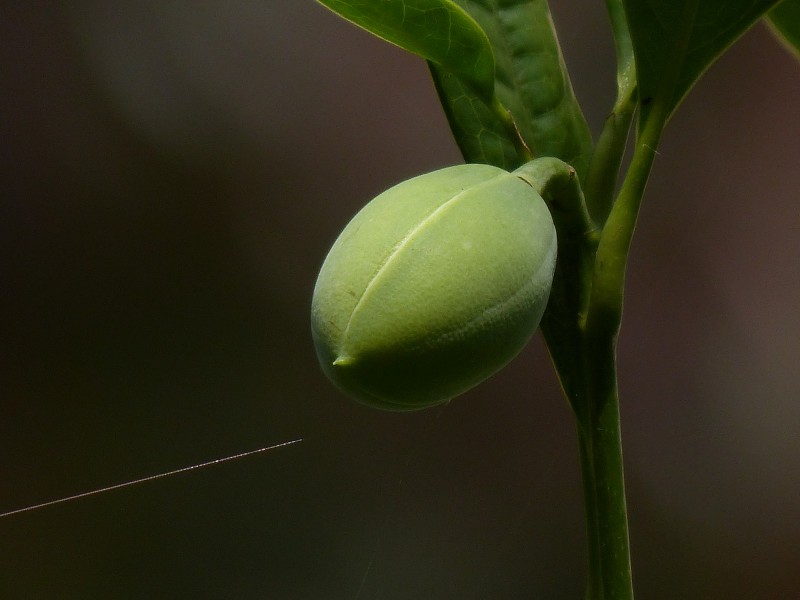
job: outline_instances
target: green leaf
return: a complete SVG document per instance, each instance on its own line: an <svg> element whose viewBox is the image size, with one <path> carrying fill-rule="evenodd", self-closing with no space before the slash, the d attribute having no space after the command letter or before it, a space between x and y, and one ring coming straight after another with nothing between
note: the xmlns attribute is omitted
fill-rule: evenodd
<svg viewBox="0 0 800 600"><path fill-rule="evenodd" d="M451 0L316 0L335 13L377 36L436 64L445 70L458 74L475 89L482 98L490 100L494 93L494 60L488 38L471 16Z"/></svg>
<svg viewBox="0 0 800 600"><path fill-rule="evenodd" d="M660 120L666 121L706 69L732 44L773 6L777 0L623 0L635 53L641 106L640 127L653 113L653 109L657 107Z"/></svg>
<svg viewBox="0 0 800 600"><path fill-rule="evenodd" d="M508 168L518 166L530 159L517 150L513 165L508 165L509 147L519 146L513 138L520 135L534 157L549 156L556 157L572 165L583 178L591 154L592 144L589 131L571 86L557 40L546 0L454 0L473 16L487 34L495 57L496 71L495 92L502 106L511 114L511 127L495 107L487 105L457 85L442 85L442 71L434 65L432 70L454 134L467 160L473 162L484 161ZM498 135L504 140L498 146ZM476 150L476 142L482 147Z"/></svg>
<svg viewBox="0 0 800 600"><path fill-rule="evenodd" d="M767 22L773 31L777 36L795 56L796 58L800 59L800 0L784 0L769 12Z"/></svg>
<svg viewBox="0 0 800 600"><path fill-rule="evenodd" d="M524 157L519 153L514 140L515 131L507 126L485 102L467 87L460 78L429 63L433 79L456 142L467 162L493 165L510 171L526 161Z"/></svg>

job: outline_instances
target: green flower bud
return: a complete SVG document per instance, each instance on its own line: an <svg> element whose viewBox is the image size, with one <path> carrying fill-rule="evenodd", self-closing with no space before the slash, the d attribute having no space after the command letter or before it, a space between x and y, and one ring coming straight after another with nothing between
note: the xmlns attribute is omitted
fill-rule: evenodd
<svg viewBox="0 0 800 600"><path fill-rule="evenodd" d="M366 404L393 410L412 410L443 403L478 384L504 366L525 346L537 328L548 299L556 259L556 234L551 216L542 198L522 178L493 166L472 164L450 167L410 179L378 195L351 220L332 247L317 278L312 304L312 334L323 372L345 393Z"/></svg>

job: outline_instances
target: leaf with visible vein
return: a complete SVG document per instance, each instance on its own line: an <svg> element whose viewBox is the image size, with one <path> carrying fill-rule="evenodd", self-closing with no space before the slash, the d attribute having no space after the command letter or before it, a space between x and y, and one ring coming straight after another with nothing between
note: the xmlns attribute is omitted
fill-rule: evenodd
<svg viewBox="0 0 800 600"><path fill-rule="evenodd" d="M456 142L467 162L494 165L510 171L526 161L519 153L512 137L516 134L500 120L495 112L454 74L444 71L429 63L432 77Z"/></svg>
<svg viewBox="0 0 800 600"><path fill-rule="evenodd" d="M778 37L796 58L800 61L800 0L783 0L781 3L770 11L767 18L767 22Z"/></svg>
<svg viewBox="0 0 800 600"><path fill-rule="evenodd" d="M583 176L591 154L592 143L589 131L572 89L558 44L546 0L454 0L473 16L487 34L491 43L496 65L496 95L502 105L510 112L517 129L534 156L554 156L572 165ZM478 107L475 99L465 100L459 88L453 96L448 95L447 87L440 84L438 88L456 138L467 161L487 161L500 166L509 158L508 149L515 133L496 118L492 121L490 107ZM494 147L498 134L506 139L500 147L475 149L475 140L485 139ZM439 69L433 66L434 78L440 81ZM524 157L518 156L513 167L524 161Z"/></svg>
<svg viewBox="0 0 800 600"><path fill-rule="evenodd" d="M649 118L655 105L659 110L660 118L666 121L707 68L734 42L776 4L776 0L623 0L635 54L641 107L640 126Z"/></svg>
<svg viewBox="0 0 800 600"><path fill-rule="evenodd" d="M316 0L339 15L380 38L435 63L445 70L458 74L473 87L483 99L490 100L494 93L495 70L491 47L486 35L471 16L451 0Z"/></svg>

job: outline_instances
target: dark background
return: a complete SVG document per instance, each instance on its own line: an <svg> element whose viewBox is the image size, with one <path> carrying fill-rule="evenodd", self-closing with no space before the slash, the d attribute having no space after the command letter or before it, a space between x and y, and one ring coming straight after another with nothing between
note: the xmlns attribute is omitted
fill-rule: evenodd
<svg viewBox="0 0 800 600"><path fill-rule="evenodd" d="M338 231L361 205L388 186L415 174L460 162L423 62L339 20L310 0L108 2L84 0L63 3L4 2L0 41L0 512L300 437L298 444L230 463L0 519L0 597L10 599L195 599L364 600L581 598L585 574L583 518L574 428L539 337L506 370L446 407L413 414L387 414L353 404L329 386L316 365L308 327L310 297L317 269ZM800 596L800 369L800 109L800 68L760 25L710 70L672 121L663 139L633 247L619 359L635 579L640 599L787 598ZM569 1L552 6L577 93L596 133L613 97L613 49L602 3Z"/></svg>

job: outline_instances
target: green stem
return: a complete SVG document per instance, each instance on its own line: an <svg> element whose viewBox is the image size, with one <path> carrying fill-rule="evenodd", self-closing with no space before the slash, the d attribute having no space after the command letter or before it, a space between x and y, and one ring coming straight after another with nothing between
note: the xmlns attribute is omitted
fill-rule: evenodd
<svg viewBox="0 0 800 600"><path fill-rule="evenodd" d="M577 416L587 511L590 569L587 596L590 600L633 600L633 594L620 425L619 403L617 390L614 342L588 346L586 356L589 400L586 404L587 411Z"/></svg>
<svg viewBox="0 0 800 600"><path fill-rule="evenodd" d="M591 287L598 234L586 208L578 179L572 168L556 158L539 158L528 163L513 172L538 191L550 208L558 234L559 258L548 308L542 323L542 329L564 390L576 415L586 509L589 555L589 575L586 600L633 600L624 485L615 358L616 328L587 328L587 312L591 307Z"/></svg>
<svg viewBox="0 0 800 600"><path fill-rule="evenodd" d="M585 187L587 200L591 202L590 206L592 217L599 223L604 223L611 209L621 164L629 135L630 127L636 105L635 98L635 88L631 87L617 101L611 113L607 118L597 142L587 176Z"/></svg>
<svg viewBox="0 0 800 600"><path fill-rule="evenodd" d="M632 119L636 106L636 71L632 43L627 24L627 20L621 0L605 0L614 35L617 64L617 98L611 113L606 120L593 154L584 188L592 216L599 223L604 223L611 208Z"/></svg>
<svg viewBox="0 0 800 600"><path fill-rule="evenodd" d="M606 5L613 33L617 63L617 84L619 92L618 97L626 95L624 90L632 90L636 85L636 74L634 50L623 0L606 0Z"/></svg>
<svg viewBox="0 0 800 600"><path fill-rule="evenodd" d="M616 343L621 319L625 269L629 250L642 198L666 117L664 105L652 106L648 119L640 132L630 165L621 189L601 233L596 253L587 313L581 328L585 351L582 376L585 386L586 399L576 413L578 422L589 535L590 581L588 586L589 600L632 600L633 596L620 427L619 405L616 370Z"/></svg>
<svg viewBox="0 0 800 600"><path fill-rule="evenodd" d="M596 253L590 300L585 326L587 334L593 340L611 339L615 342L621 321L625 271L628 254L641 202L667 115L662 103L652 109L639 135L630 165L621 189L602 231Z"/></svg>
<svg viewBox="0 0 800 600"><path fill-rule="evenodd" d="M556 157L541 157L528 162L517 169L513 173L533 187L548 205L562 246L564 242L583 243L595 236L597 228L589 215L577 173L574 168Z"/></svg>
<svg viewBox="0 0 800 600"><path fill-rule="evenodd" d="M586 400L576 414L578 420L586 503L590 550L590 582L588 587L591 600L632 600L633 596L620 427L619 405L616 370L616 344L621 318L626 262L641 202L667 115L666 107L662 102L651 107L648 116L639 134L629 169L601 233L596 253L587 313L581 329L585 348L582 377L586 386Z"/></svg>
<svg viewBox="0 0 800 600"><path fill-rule="evenodd" d="M589 591L590 600L633 600L621 441L618 392L616 370L616 343L621 321L626 263L642 199L663 129L673 108L672 99L682 60L687 48L691 27L685 26L675 41L673 61L667 67L654 94L639 100L639 126L632 159L616 200L611 205L600 236L595 255L588 306L581 328L584 353L582 379L585 383L586 401L582 405L583 411L577 411L585 492L591 561ZM683 6L682 24L692 24L698 4L696 0ZM621 92L627 88L632 95L630 65L618 71ZM595 165L601 165L604 160L614 160L618 153L607 151L597 155ZM619 10L619 0L607 0L610 10ZM599 183L592 190L607 193L607 184ZM618 45L618 55L628 55L628 48ZM621 19L615 25L615 33L620 33L623 26Z"/></svg>
<svg viewBox="0 0 800 600"><path fill-rule="evenodd" d="M586 588L586 600L602 600L603 579L601 566L600 533L599 524L598 505L596 493L596 476L593 464L592 440L584 432L585 428L578 425L578 436L579 450L587 528L588 564L589 570Z"/></svg>

